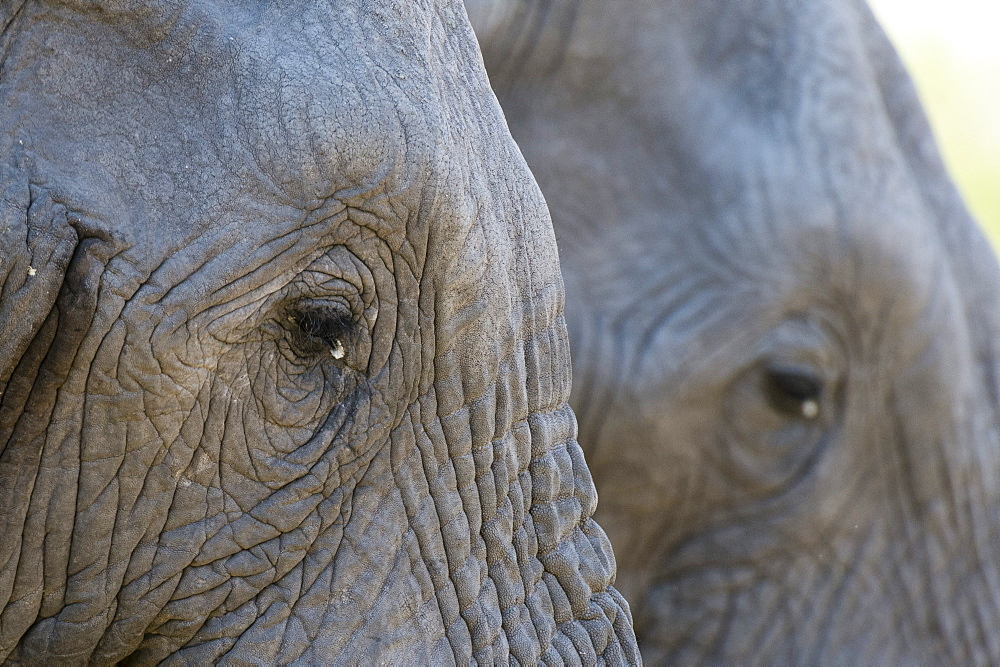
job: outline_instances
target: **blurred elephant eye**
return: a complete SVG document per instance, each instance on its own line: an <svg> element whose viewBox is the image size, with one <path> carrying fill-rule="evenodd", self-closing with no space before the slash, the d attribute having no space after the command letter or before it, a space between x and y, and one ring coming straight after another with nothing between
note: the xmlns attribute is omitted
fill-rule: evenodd
<svg viewBox="0 0 1000 667"><path fill-rule="evenodd" d="M823 391L823 381L814 372L804 369L781 367L771 367L766 370L764 377L764 389L771 406L777 411L790 417L799 417L807 419L814 419L819 416L821 399Z"/></svg>

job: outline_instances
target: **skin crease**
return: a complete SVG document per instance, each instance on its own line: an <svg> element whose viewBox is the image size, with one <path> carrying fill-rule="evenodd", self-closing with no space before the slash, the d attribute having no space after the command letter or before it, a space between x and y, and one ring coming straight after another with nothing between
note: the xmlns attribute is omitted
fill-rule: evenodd
<svg viewBox="0 0 1000 667"><path fill-rule="evenodd" d="M602 500L596 517L608 531L619 559L618 586L631 602L644 660L651 663L824 664L992 663L1000 660L1000 615L997 342L1000 338L1000 278L995 260L944 171L911 83L867 7L859 2L769 0L698 3L669 0L501 3L466 0L492 84L552 212L564 272L574 374L571 402L580 417L580 436Z"/></svg>
<svg viewBox="0 0 1000 667"><path fill-rule="evenodd" d="M597 499L568 405L569 361L555 242L543 200L502 121L461 3L448 1L224 2L216 0L20 0L0 6L0 446L0 657L15 663L303 664L638 661L628 606L612 586L616 565L606 536L591 518Z"/></svg>

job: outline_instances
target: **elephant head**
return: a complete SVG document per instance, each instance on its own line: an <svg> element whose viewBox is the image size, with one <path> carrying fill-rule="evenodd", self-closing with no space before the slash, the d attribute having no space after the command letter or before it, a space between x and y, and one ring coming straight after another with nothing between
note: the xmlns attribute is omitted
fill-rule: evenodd
<svg viewBox="0 0 1000 667"><path fill-rule="evenodd" d="M0 6L0 436L0 657L16 662L341 663L404 661L637 660L628 607L611 585L615 565L607 538L591 518L597 500L568 405L569 362L556 250L545 204L502 120L462 5L457 1L224 2L220 0L17 0Z"/></svg>
<svg viewBox="0 0 1000 667"><path fill-rule="evenodd" d="M580 419L580 436L602 500L598 516L619 555L619 588L632 603L642 653L648 661L801 663L995 662L1000 659L1000 365L1000 277L995 260L946 175L908 77L867 7L859 1L608 2L604 0L494 3L467 1L494 88L552 212L564 272L574 371L572 402Z"/></svg>

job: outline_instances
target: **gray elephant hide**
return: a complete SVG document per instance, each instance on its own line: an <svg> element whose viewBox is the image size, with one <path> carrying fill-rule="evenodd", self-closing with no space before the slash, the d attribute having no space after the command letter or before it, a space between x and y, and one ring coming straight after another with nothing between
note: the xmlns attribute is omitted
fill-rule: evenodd
<svg viewBox="0 0 1000 667"><path fill-rule="evenodd" d="M329 664L628 661L638 659L627 606L611 585L615 565L607 538L590 518L597 501L568 405L569 361L555 244L543 201L504 125L459 1L4 0L0 16L0 657L16 663Z"/></svg>

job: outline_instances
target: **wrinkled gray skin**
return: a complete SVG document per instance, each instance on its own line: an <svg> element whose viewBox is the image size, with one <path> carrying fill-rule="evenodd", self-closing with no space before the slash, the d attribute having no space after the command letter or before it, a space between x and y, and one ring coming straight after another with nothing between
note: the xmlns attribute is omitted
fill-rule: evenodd
<svg viewBox="0 0 1000 667"><path fill-rule="evenodd" d="M910 82L868 9L859 2L828 0L493 2L468 0L491 78L512 129L550 204L563 263L574 370L572 403L580 416L581 438L601 496L598 519L608 531L619 559L618 586L632 604L643 654L649 661L793 664L968 664L1000 661L1000 515L998 400L1000 284L996 263L945 174Z"/></svg>
<svg viewBox="0 0 1000 667"><path fill-rule="evenodd" d="M555 244L544 203L503 123L460 1L223 2L219 0L5 0L0 7L0 287L0 656L15 662L356 663L632 660L638 658L627 607L613 588L614 562L607 538L590 518L597 501L568 406L569 362Z"/></svg>

